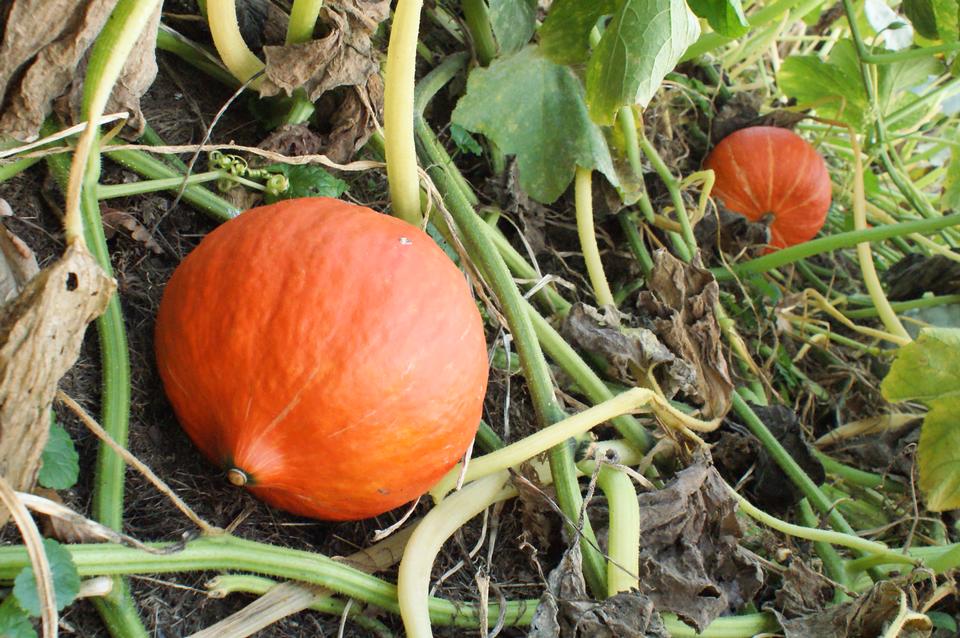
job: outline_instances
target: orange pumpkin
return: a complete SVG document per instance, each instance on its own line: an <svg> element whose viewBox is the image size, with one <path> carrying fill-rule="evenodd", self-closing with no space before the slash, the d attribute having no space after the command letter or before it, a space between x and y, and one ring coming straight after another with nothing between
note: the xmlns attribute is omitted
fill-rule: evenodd
<svg viewBox="0 0 960 638"><path fill-rule="evenodd" d="M705 160L704 167L714 171L716 179L712 193L730 210L743 215L752 221L760 221L769 215L773 218L770 227L772 247L781 248L804 242L814 237L824 224L831 201L831 183L824 160L811 145L798 135L784 128L759 126L741 129L721 140Z"/></svg>
<svg viewBox="0 0 960 638"><path fill-rule="evenodd" d="M487 353L483 323L464 276L427 234L406 223L363 207L328 198L307 198L252 209L214 230L184 259L168 283L158 313L155 338L156 355L165 390L185 431L209 459L226 470L232 483L245 485L257 498L292 513L329 520L354 520L374 516L417 498L439 480L463 455L478 428L487 381Z"/></svg>

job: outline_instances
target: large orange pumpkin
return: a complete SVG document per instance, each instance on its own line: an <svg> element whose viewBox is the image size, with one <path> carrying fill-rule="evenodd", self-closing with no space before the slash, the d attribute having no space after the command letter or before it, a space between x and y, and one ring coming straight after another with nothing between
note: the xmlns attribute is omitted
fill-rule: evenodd
<svg viewBox="0 0 960 638"><path fill-rule="evenodd" d="M713 192L729 210L743 215L752 221L760 221L769 215L773 218L770 227L772 247L781 248L804 242L814 237L824 224L831 200L831 183L824 161L812 146L797 134L784 128L759 126L741 129L721 140L706 159L704 166L714 171L716 179Z"/></svg>
<svg viewBox="0 0 960 638"><path fill-rule="evenodd" d="M290 200L248 211L211 232L181 263L167 285L156 322L156 355L165 390L185 431L208 458L228 472L228 477L271 505L301 515L329 520L355 520L383 513L423 494L462 457L478 427L487 380L487 353L482 320L463 275L428 235L411 225L369 209L328 198Z"/></svg>

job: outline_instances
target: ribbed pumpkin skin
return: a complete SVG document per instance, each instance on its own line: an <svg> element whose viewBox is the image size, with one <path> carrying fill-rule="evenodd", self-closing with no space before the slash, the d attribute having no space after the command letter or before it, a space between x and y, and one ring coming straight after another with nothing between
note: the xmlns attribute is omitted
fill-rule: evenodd
<svg viewBox="0 0 960 638"><path fill-rule="evenodd" d="M713 194L724 202L729 210L743 215L752 221L758 221L771 212L774 218L771 228L771 247L781 248L804 242L814 237L824 224L831 200L831 183L824 161L812 146L797 134L783 128L758 126L738 130L720 141L706 159L705 168L714 170L716 178Z"/></svg>
<svg viewBox="0 0 960 638"><path fill-rule="evenodd" d="M239 468L251 478L248 487L259 499L291 513L328 520L356 520L380 514L420 496L459 460L478 428L487 381L487 353L482 321L463 275L426 234L406 223L362 207L327 198L290 200L248 211L211 232L179 266L167 285L157 317L155 344L159 371L169 398L186 433L212 462L226 469Z"/></svg>

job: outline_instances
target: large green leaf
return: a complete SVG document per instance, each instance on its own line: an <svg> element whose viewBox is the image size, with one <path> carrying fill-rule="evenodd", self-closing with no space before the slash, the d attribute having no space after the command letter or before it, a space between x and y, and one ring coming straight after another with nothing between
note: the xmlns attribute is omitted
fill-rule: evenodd
<svg viewBox="0 0 960 638"><path fill-rule="evenodd" d="M689 0L689 6L696 15L707 20L711 28L716 32L726 37L736 38L741 36L749 30L749 23L745 14L740 0Z"/></svg>
<svg viewBox="0 0 960 638"><path fill-rule="evenodd" d="M846 122L861 130L866 122L868 100L860 74L856 51L852 42L848 40L842 40L836 44L826 62L815 56L791 56L784 61L777 76L778 85L785 94L797 100L800 105L807 106L813 105L821 116Z"/></svg>
<svg viewBox="0 0 960 638"><path fill-rule="evenodd" d="M905 15L909 19L917 33L928 39L938 39L939 35L936 20L936 16L933 5L933 0L904 0L901 7Z"/></svg>
<svg viewBox="0 0 960 638"><path fill-rule="evenodd" d="M586 74L587 101L593 120L601 124L612 124L617 111L621 106L635 103L645 107L658 89L664 77L672 70L688 47L696 41L700 33L699 23L684 0L621 0L589 61Z"/></svg>
<svg viewBox="0 0 960 638"><path fill-rule="evenodd" d="M461 98L452 115L452 122L471 131L481 133L496 143L505 153L517 156L521 186L535 200L545 203L555 201L566 189L573 177L576 166L599 169L616 185L617 181L609 150L601 131L590 119L584 100L582 84L570 68L556 64L540 54L536 47L530 45L517 53L494 61L489 67L474 69L469 76L466 94Z"/></svg>
<svg viewBox="0 0 960 638"><path fill-rule="evenodd" d="M881 385L881 393L890 401L920 401L930 408L923 423L918 449L919 483L925 497L927 508L933 511L942 511L960 508L960 423L956 418L960 411L960 328L928 328L923 330L915 341L900 348L895 361Z"/></svg>
<svg viewBox="0 0 960 638"><path fill-rule="evenodd" d="M52 573L54 594L58 611L70 604L76 597L79 591L80 583L80 576L69 552L56 541L52 539L44 539L43 546ZM15 577L13 593L22 609L32 616L39 616L41 612L41 603L37 594L36 579L32 567L26 567Z"/></svg>
<svg viewBox="0 0 960 638"><path fill-rule="evenodd" d="M933 8L936 19L938 34L939 38L945 42L956 42L960 36L960 2L957 0L933 0Z"/></svg>
<svg viewBox="0 0 960 638"><path fill-rule="evenodd" d="M555 0L539 32L541 49L547 57L560 64L571 64L587 61L590 49L590 32L602 16L612 14L617 6L615 0Z"/></svg>
<svg viewBox="0 0 960 638"><path fill-rule="evenodd" d="M537 0L489 0L489 11L490 21L501 55L513 53L521 49L528 43L536 28Z"/></svg>

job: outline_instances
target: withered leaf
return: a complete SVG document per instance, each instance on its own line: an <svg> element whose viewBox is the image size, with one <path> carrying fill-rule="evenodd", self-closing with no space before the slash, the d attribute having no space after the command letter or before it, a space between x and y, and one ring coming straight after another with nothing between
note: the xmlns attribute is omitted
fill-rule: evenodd
<svg viewBox="0 0 960 638"><path fill-rule="evenodd" d="M733 386L723 352L721 332L714 313L714 307L718 301L719 287L712 274L697 264L685 264L671 255L663 248L653 254L654 267L648 283L649 290L640 292L636 304L642 316L646 316L660 340L667 345L676 356L690 364L696 372L695 392L687 392L691 398L702 403L702 412L706 418L720 417L728 411Z"/></svg>
<svg viewBox="0 0 960 638"><path fill-rule="evenodd" d="M694 232L697 243L701 249L703 257L709 263L717 258L719 252L729 255L742 255L748 258L761 256L770 240L769 226L761 222L754 222L739 214L731 212L718 202L718 214L709 213L696 225Z"/></svg>
<svg viewBox="0 0 960 638"><path fill-rule="evenodd" d="M62 258L31 279L17 297L0 307L0 472L16 490L27 491L34 484L49 431L49 413L59 380L76 360L87 324L102 313L115 287L114 281L108 277L85 249L74 244L68 247Z"/></svg>
<svg viewBox="0 0 960 638"><path fill-rule="evenodd" d="M101 216L108 239L120 229L127 231L132 239L142 244L155 254L160 254L164 251L153 238L148 229L144 226L129 212L107 207L101 204Z"/></svg>
<svg viewBox="0 0 960 638"><path fill-rule="evenodd" d="M39 270L36 258L32 250L18 237L4 225L0 224L0 305L16 296L23 287ZM4 209L0 215L7 216L12 214L8 203L0 198L0 209Z"/></svg>
<svg viewBox="0 0 960 638"><path fill-rule="evenodd" d="M308 126L303 124L285 124L276 129L257 146L262 149L288 156L312 155L320 153L323 147L323 140L319 135L310 130Z"/></svg>
<svg viewBox="0 0 960 638"><path fill-rule="evenodd" d="M633 328L622 325L617 316L611 315L603 316L596 309L578 302L570 310L561 327L561 332L574 346L598 355L611 365L608 374L629 385L648 386L647 376L652 370L657 382L667 398L671 398L680 390L689 393L696 393L696 372L690 364L678 358L659 340L654 332L645 328Z"/></svg>
<svg viewBox="0 0 960 638"><path fill-rule="evenodd" d="M0 119L0 135L7 135L23 141L34 139L57 98L69 93L74 95L66 102L71 106L78 104L78 93L70 90L72 82L78 87L84 74L81 69L84 57L116 5L118 0L15 0L9 10L0 47L0 92L5 108ZM159 5L153 20L143 33L125 67L108 104L108 111L129 110L133 116L131 125L138 130L142 130L143 122L138 99L155 78L154 46L160 9Z"/></svg>
<svg viewBox="0 0 960 638"><path fill-rule="evenodd" d="M917 298L928 292L940 295L960 294L960 263L941 255L925 255L917 253L910 253L891 266L882 276L888 290L888 297L892 300L905 300Z"/></svg>
<svg viewBox="0 0 960 638"><path fill-rule="evenodd" d="M758 92L738 91L721 107L712 122L710 140L714 145L728 135L740 129L745 127L759 115L759 109L763 102L763 98Z"/></svg>
<svg viewBox="0 0 960 638"><path fill-rule="evenodd" d="M797 558L792 561L787 569L782 575L782 584L775 594L775 607L787 618L793 618L817 613L826 608L832 599L834 587L823 575L815 571L803 560Z"/></svg>
<svg viewBox="0 0 960 638"><path fill-rule="evenodd" d="M375 129L382 112L384 86L380 74L374 74L369 77L365 86L353 86L348 88L335 114L330 119L331 130L326 137L325 153L336 162L345 163L365 144Z"/></svg>
<svg viewBox="0 0 960 638"><path fill-rule="evenodd" d="M640 592L648 596L659 611L671 611L701 631L722 613L739 607L751 600L762 584L761 566L737 543L743 534L735 513L736 504L716 470L700 461L683 470L663 489L639 495L641 518Z"/></svg>
<svg viewBox="0 0 960 638"><path fill-rule="evenodd" d="M788 619L775 610L786 638L806 638L813 636L820 638L872 638L883 635L889 624L899 614L904 592L891 581L882 581L875 584L871 590L853 601L839 605L829 607L821 611L793 619ZM926 638L931 635L932 625L927 616L918 616L906 622L897 635L901 638Z"/></svg>
<svg viewBox="0 0 960 638"><path fill-rule="evenodd" d="M591 600L587 594L581 566L581 555L578 544L574 544L564 555L560 563L548 576L547 588L542 596L526 638L668 638L670 634L666 630L649 597L637 592L623 592L601 602Z"/></svg>

